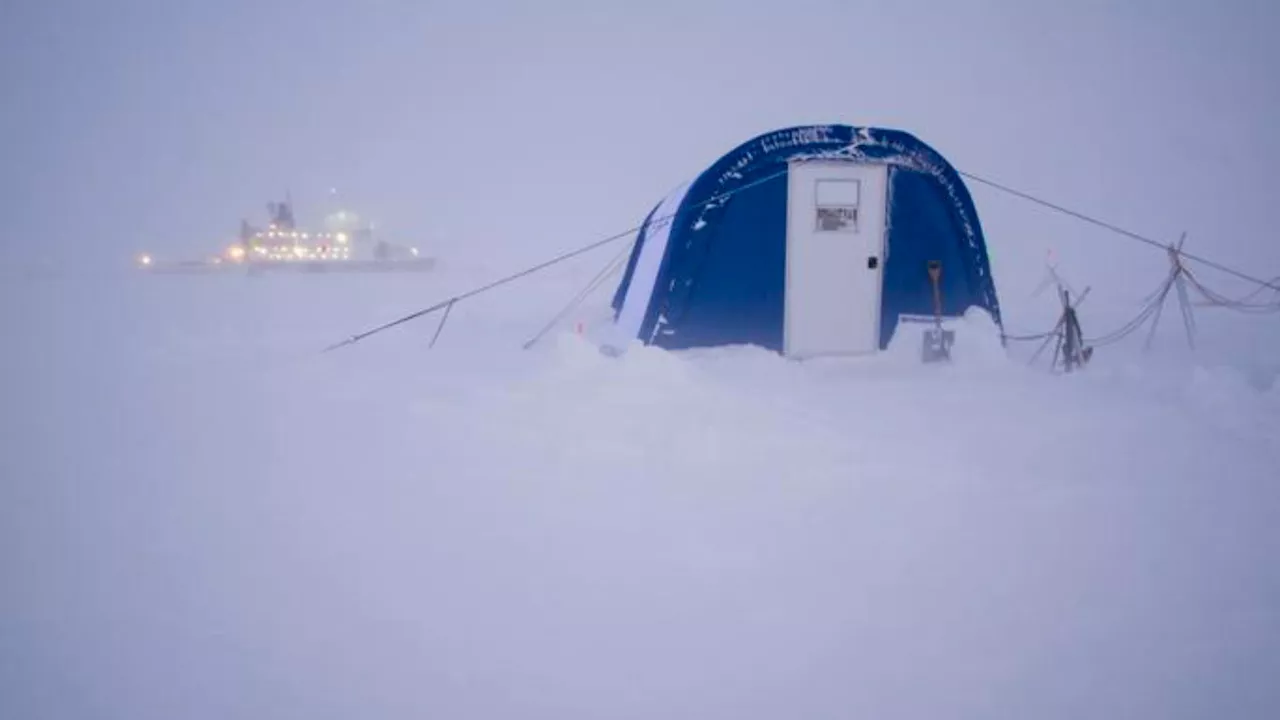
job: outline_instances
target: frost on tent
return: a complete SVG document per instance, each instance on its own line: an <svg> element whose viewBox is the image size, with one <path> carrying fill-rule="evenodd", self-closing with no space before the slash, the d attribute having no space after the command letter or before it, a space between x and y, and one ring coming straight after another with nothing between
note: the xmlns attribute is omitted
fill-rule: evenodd
<svg viewBox="0 0 1280 720"><path fill-rule="evenodd" d="M867 269L881 272L891 253L899 259L893 269L895 305L880 310L881 317L867 333L879 335L876 344L883 348L904 314L936 315L936 304L927 301L910 269L918 261L923 275L925 259L919 245L938 233L951 237L940 261L958 269L955 292L967 302L987 308L998 321L999 309L982 239L982 233L963 182L941 155L909 134L898 131L823 125L788 129L762 135L725 154L688 184L688 196L673 204L676 217L669 247L663 248L661 278L650 295L629 298L642 303L646 318L637 336L655 339L665 347L683 347L701 342L700 335L717 338L728 336L773 348L788 336L776 322L786 316L786 273L762 270L760 265L775 262L783 241L778 233L799 227L779 214L782 206L803 214L804 232L836 238L864 232L869 221L884 238L883 249L868 252ZM876 189L837 172L820 180L833 186L810 189L809 207L801 208L790 195L794 168L809 160L875 166ZM690 313L685 306L707 301L696 281L718 257L710 247L725 247L726 237L742 255L740 267L725 266L725 292L747 304L735 311L723 303L713 311ZM884 218L869 204L874 191L876 204L885 203ZM925 204L926 212L914 213L917 200ZM894 252L893 236L906 239ZM919 192L932 184L936 191Z"/></svg>

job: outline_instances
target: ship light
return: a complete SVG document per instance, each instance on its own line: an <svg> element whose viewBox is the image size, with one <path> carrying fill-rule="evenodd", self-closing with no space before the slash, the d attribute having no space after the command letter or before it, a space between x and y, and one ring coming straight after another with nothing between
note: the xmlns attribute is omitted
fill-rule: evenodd
<svg viewBox="0 0 1280 720"><path fill-rule="evenodd" d="M419 253L417 248L410 248L410 252L414 257L418 257Z"/></svg>
<svg viewBox="0 0 1280 720"><path fill-rule="evenodd" d="M237 262L244 259L246 253L244 247L239 245L233 245L228 248L227 254L230 259Z"/></svg>
<svg viewBox="0 0 1280 720"><path fill-rule="evenodd" d="M149 266L152 262L152 258L148 255L143 253L138 259L139 263L144 266Z"/></svg>
<svg viewBox="0 0 1280 720"><path fill-rule="evenodd" d="M335 237L336 241L340 244L344 244L345 245L348 241L348 236L342 232L338 232Z"/></svg>

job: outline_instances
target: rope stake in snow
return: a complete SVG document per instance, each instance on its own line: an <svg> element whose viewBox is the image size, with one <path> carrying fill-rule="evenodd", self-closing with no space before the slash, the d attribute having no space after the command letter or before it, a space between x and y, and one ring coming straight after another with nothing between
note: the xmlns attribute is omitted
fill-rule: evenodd
<svg viewBox="0 0 1280 720"><path fill-rule="evenodd" d="M1040 336L1044 341L1031 358L1028 364L1033 365L1050 343L1056 340L1054 356L1050 367L1056 369L1061 361L1064 370L1069 373L1078 368L1082 368L1092 358L1093 348L1085 342L1078 318L1077 308L1087 297L1091 288L1086 288L1073 305L1069 290L1059 286L1058 290L1063 309L1059 319L1053 330Z"/></svg>
<svg viewBox="0 0 1280 720"><path fill-rule="evenodd" d="M456 302L456 298L450 300L444 309L444 312L428 347L433 348L440 335L452 309Z"/></svg>
<svg viewBox="0 0 1280 720"><path fill-rule="evenodd" d="M1071 303L1069 291L1063 289L1062 293L1063 313L1063 330L1058 351L1055 352L1055 366L1057 355L1061 355L1064 371L1070 373L1077 368L1082 368L1092 356L1092 348L1085 344L1076 309Z"/></svg>
<svg viewBox="0 0 1280 720"><path fill-rule="evenodd" d="M577 307L607 279L622 267L634 244L627 246L593 277L586 287L575 295L573 299L530 339L523 344L523 349L528 350L565 317ZM576 326L576 333L581 335L583 331L581 321Z"/></svg>
<svg viewBox="0 0 1280 720"><path fill-rule="evenodd" d="M450 307L458 302L514 281L556 264L572 258L628 236L636 231L638 227L626 232L617 234L570 252L563 254L552 259L456 296L382 325L352 336L345 340L327 347L324 352L327 352L353 344L373 335L444 308Z"/></svg>
<svg viewBox="0 0 1280 720"><path fill-rule="evenodd" d="M1164 305L1165 299L1170 289L1177 287L1179 307L1182 316L1188 343L1191 349L1195 348L1194 338L1195 324L1190 301L1188 296L1184 277L1186 270L1181 260L1181 249L1186 239L1185 231L1176 246L1169 246L1167 251L1171 265L1170 273L1156 302L1157 306L1153 322L1143 349L1148 352L1152 346Z"/></svg>
<svg viewBox="0 0 1280 720"><path fill-rule="evenodd" d="M368 331L351 336L347 339L326 347L325 353L357 342L371 335L436 311L442 308L453 304L459 298L452 298L380 326Z"/></svg>

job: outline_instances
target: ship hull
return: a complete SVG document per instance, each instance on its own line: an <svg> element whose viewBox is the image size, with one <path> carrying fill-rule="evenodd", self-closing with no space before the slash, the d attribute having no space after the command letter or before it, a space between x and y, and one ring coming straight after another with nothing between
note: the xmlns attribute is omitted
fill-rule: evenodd
<svg viewBox="0 0 1280 720"><path fill-rule="evenodd" d="M436 258L415 258L402 260L265 261L243 262L175 262L169 263L153 262L143 268L147 273L173 275L246 274L252 276L284 273L307 274L425 272L434 269Z"/></svg>

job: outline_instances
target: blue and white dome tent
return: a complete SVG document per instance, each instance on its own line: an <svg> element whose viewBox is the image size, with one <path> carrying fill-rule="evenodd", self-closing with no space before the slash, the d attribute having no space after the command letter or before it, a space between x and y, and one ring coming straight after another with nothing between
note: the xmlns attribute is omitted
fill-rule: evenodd
<svg viewBox="0 0 1280 720"><path fill-rule="evenodd" d="M830 125L792 127L762 135L744 143L659 203L644 221L613 301L617 347L635 340L669 349L751 344L794 357L867 354L886 348L901 321L935 316L934 289L928 270L931 261L939 262L942 316L959 317L975 306L986 311L999 327L1000 312L981 227L971 197L959 174L941 155L912 135L898 130Z"/></svg>

